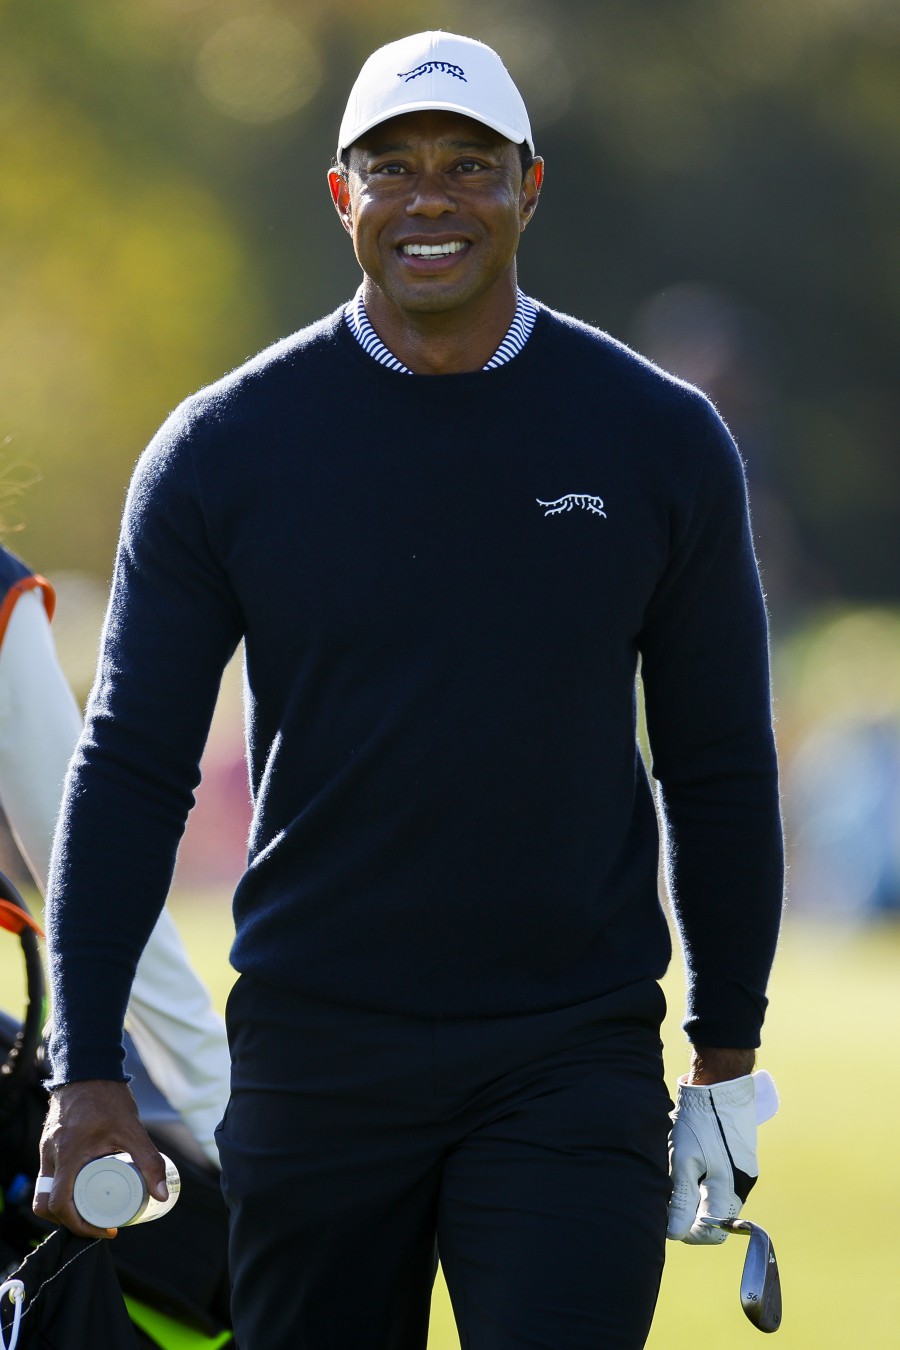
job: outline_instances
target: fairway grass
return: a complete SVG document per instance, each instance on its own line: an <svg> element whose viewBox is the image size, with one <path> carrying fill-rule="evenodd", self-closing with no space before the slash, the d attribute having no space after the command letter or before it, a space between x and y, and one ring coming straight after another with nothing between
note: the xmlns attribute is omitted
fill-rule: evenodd
<svg viewBox="0 0 900 1350"><path fill-rule="evenodd" d="M781 1092L781 1112L760 1131L761 1178L746 1207L746 1215L770 1230L779 1261L784 1291L784 1321L775 1344L782 1350L875 1350L900 1345L900 1163L900 1093L897 1043L900 1030L900 926L841 931L795 920L786 926L770 989L771 1003L759 1065L772 1071ZM647 1350L695 1350L700 1337L734 1349L759 1344L759 1335L740 1311L738 1292L745 1242L732 1237L721 1248L699 1249L670 1243L660 1302ZM231 924L227 898L175 893L171 905L196 966L222 1009L233 977L227 963ZM687 1062L687 1046L679 1027L683 1002L681 969L676 960L665 983L670 1010L663 1032L670 1092ZM17 1014L22 1000L21 962L15 938L0 932L0 1007ZM441 1277L435 1290L429 1350L458 1350L459 1344Z"/></svg>

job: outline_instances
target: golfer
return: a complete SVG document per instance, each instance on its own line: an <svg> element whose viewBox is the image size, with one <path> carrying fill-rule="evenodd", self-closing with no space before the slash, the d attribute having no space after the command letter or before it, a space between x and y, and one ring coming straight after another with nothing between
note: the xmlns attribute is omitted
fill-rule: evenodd
<svg viewBox="0 0 900 1350"><path fill-rule="evenodd" d="M77 1168L95 1154L128 1149L156 1188L164 1175L122 1078L121 1027L133 970L166 895L224 665L243 638L252 819L248 866L234 897L236 985L228 1003L233 1092L217 1136L230 1215L234 1330L242 1350L422 1350L439 1253L465 1347L639 1348L648 1334L669 1236L724 1241L700 1216L737 1214L756 1173L753 1069L782 904L782 846L768 678L767 635L739 454L709 401L603 334L530 298L517 287L516 249L537 208L543 175L523 101L496 52L467 38L431 31L388 45L367 60L350 94L327 182L364 276L355 298L180 405L140 459L128 497L98 672L55 843L50 892L54 1070L37 1211L88 1235L70 1198ZM673 1132L659 1037L670 937L658 896L658 815L635 735L639 670L666 833L671 899L688 963L687 1034L693 1046Z"/></svg>

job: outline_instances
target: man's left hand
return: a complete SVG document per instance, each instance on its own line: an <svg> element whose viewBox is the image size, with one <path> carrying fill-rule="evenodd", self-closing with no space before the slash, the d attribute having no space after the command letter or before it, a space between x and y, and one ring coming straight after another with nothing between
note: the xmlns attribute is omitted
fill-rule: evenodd
<svg viewBox="0 0 900 1350"><path fill-rule="evenodd" d="M719 1243L725 1240L726 1232L703 1224L701 1215L735 1219L757 1178L755 1091L751 1075L708 1086L679 1081L670 1137L670 1167L673 1189L666 1237L691 1243Z"/></svg>
<svg viewBox="0 0 900 1350"><path fill-rule="evenodd" d="M690 1073L679 1081L670 1137L670 1168L673 1186L667 1237L693 1244L719 1244L728 1234L701 1222L704 1215L725 1219L737 1217L758 1176L757 1151L757 1126L776 1112L779 1098L771 1077L765 1071L753 1075L755 1053L751 1050L694 1048Z"/></svg>

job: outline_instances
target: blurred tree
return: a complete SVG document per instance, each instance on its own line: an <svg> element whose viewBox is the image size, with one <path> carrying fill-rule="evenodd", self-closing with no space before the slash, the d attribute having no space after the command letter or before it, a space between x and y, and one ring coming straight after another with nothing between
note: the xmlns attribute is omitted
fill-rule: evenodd
<svg viewBox="0 0 900 1350"><path fill-rule="evenodd" d="M4 45L13 73L0 92L0 238L4 302L0 315L0 440L7 463L32 465L42 476L21 507L29 528L20 546L44 571L76 566L105 575L109 569L123 494L133 460L160 420L190 386L216 376L256 345L266 301L227 207L160 132L158 92L150 98L148 65L158 64L158 53L138 51L127 42L113 52L97 6L49 6L54 23L21 7L3 15Z"/></svg>

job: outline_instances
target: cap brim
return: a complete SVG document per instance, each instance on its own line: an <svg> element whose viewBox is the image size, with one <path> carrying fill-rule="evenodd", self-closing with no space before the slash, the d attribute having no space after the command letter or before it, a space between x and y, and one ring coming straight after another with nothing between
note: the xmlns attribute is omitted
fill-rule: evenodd
<svg viewBox="0 0 900 1350"><path fill-rule="evenodd" d="M373 128L398 116L423 111L445 111L457 113L489 127L515 144L527 144L531 153L535 152L534 142L519 130L499 120L475 114L471 109L450 100L430 100L426 103L412 102L396 106L362 123L345 139L340 139L337 150L338 156Z"/></svg>

